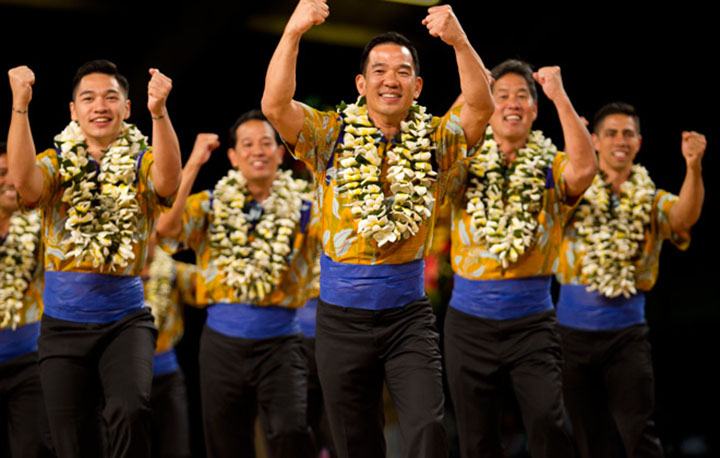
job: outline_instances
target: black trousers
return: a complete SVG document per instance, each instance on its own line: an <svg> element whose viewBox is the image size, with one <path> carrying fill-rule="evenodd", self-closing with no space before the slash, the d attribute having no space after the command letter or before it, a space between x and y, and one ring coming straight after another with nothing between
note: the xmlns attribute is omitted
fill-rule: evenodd
<svg viewBox="0 0 720 458"><path fill-rule="evenodd" d="M51 450L51 441L38 370L37 353L33 352L28 354L22 355L0 364L0 429L0 457L9 451L12 458L26 457L30 458L54 456Z"/></svg>
<svg viewBox="0 0 720 458"><path fill-rule="evenodd" d="M532 457L559 458L573 456L573 446L564 417L561 380L561 348L553 311L513 320L493 320L474 317L449 307L445 322L445 357L450 394L455 408L462 458L479 457L504 457L500 431L501 391L504 384L511 384L519 405L528 438L528 446Z"/></svg>
<svg viewBox="0 0 720 458"><path fill-rule="evenodd" d="M384 424L382 390L384 380L396 407L400 429L404 444L403 456L416 458L427 457L446 457L448 452L446 434L442 423L444 398L442 387L442 373L439 337L435 327L435 318L428 300L424 299L399 308L377 311L341 307L319 301L317 316L316 354L319 374L336 451L339 457L384 457L386 450L383 429Z"/></svg>
<svg viewBox="0 0 720 458"><path fill-rule="evenodd" d="M225 457L255 457L254 424L258 412L267 440L271 456L275 458L285 457L290 458L311 456L307 423L307 368L302 352L302 342L300 336L292 336L264 339L245 339L229 337L216 332L206 326L203 331L200 346L200 383L203 421L207 454L208 458Z"/></svg>
<svg viewBox="0 0 720 458"><path fill-rule="evenodd" d="M83 324L56 319L46 315L42 318L39 344L40 374L53 441L58 456L62 458L97 457L103 456L105 445L109 456L135 458L150 457L151 451L150 394L151 390L153 357L156 333L149 309L142 309L110 324ZM106 430L107 438L102 437Z"/></svg>
<svg viewBox="0 0 720 458"><path fill-rule="evenodd" d="M186 384L182 371L179 369L174 372L153 377L151 397L152 421L152 456L156 458L187 458L191 456L189 439L190 435Z"/></svg>
<svg viewBox="0 0 720 458"><path fill-rule="evenodd" d="M318 374L315 353L315 338L303 338L303 351L308 369L308 379L307 384L308 392L307 405L308 403L307 411L308 425L312 434L314 456L318 455L322 449L327 449L332 457L336 456L334 449L325 407L324 406L324 399Z"/></svg>
<svg viewBox="0 0 720 458"><path fill-rule="evenodd" d="M646 325L639 325L616 331L586 331L560 327L563 348L565 353L565 364L563 372L565 398L579 450L583 457L611 457L615 456L640 457L663 457L663 450L652 419L654 408L654 377L650 345L647 339L648 329ZM623 445L618 447L618 433Z"/></svg>

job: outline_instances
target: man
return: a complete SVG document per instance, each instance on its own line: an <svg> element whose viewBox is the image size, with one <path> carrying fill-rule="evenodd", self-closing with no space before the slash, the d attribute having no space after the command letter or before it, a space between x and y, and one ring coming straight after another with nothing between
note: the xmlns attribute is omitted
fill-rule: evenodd
<svg viewBox="0 0 720 458"><path fill-rule="evenodd" d="M254 424L258 409L272 457L309 457L309 441L306 416L307 400L307 369L302 352L302 345L296 311L306 301L305 286L313 265L303 254L310 245L307 230L311 207L310 202L300 198L307 184L292 178L289 171L279 171L284 149L277 142L274 130L257 109L241 116L230 131L231 148L227 152L233 168L213 189L188 196L199 170L219 144L216 134L199 134L184 170L178 197L170 212L162 216L158 228L160 236L174 238L195 251L200 275L197 285L197 303L208 305L208 316L200 344L200 382L206 449L209 457L255 457Z"/></svg>
<svg viewBox="0 0 720 458"><path fill-rule="evenodd" d="M8 144L9 175L24 205L43 210L42 235L45 245L45 306L39 341L40 373L54 446L60 457L96 457L102 455L102 440L97 416L101 407L107 430L111 455L142 457L150 455L150 419L149 404L155 331L150 312L144 308L142 282L139 276L145 262L146 244L161 206L174 194L179 183L180 161L178 142L165 106L172 82L156 69L150 69L147 106L153 121L153 147L148 149L147 140L136 127L124 122L131 115L127 81L110 61L99 60L86 63L76 72L70 106L72 122L55 138L56 148L45 151L36 158L28 115L35 75L27 66L9 70L13 102Z"/></svg>
<svg viewBox="0 0 720 458"><path fill-rule="evenodd" d="M443 407L440 354L434 316L423 289L423 257L433 225L435 202L439 199L447 173L454 164L466 159L468 147L480 138L493 107L484 66L449 6L432 7L423 22L431 35L439 37L454 49L461 86L467 102L440 118L430 116L414 102L422 90L417 51L404 36L391 32L372 39L363 52L361 71L354 80L360 97L357 103L341 107L338 112L319 112L294 100L295 70L300 39L311 27L322 23L330 12L324 0L301 0L288 22L268 68L262 104L265 113L287 143L295 146L293 154L310 166L322 188L322 245L320 299L317 314L316 357L334 442L339 457L385 456L382 411L382 386L384 380L396 404L407 457L447 456L446 434L442 425Z"/></svg>
<svg viewBox="0 0 720 458"><path fill-rule="evenodd" d="M40 227L40 215L35 211L24 212L18 211L17 194L13 185L7 180L7 150L4 142L0 142L0 372L0 416L3 420L0 424L0 452L9 453L11 457L40 457L51 456L49 432L38 371L37 358L37 343L43 306L42 297L42 271Z"/></svg>
<svg viewBox="0 0 720 458"><path fill-rule="evenodd" d="M158 332L153 365L153 380L151 396L152 422L152 441L153 457L190 457L190 428L188 409L187 391L184 374L178 362L175 347L184 334L183 311L183 304L195 305L196 269L194 265L176 261L161 248L156 245L156 237L153 236L149 245L146 263L142 273L145 302L152 312Z"/></svg>
<svg viewBox="0 0 720 458"><path fill-rule="evenodd" d="M652 420L654 405L654 378L645 314L645 292L652 288L657 278L662 241L668 239L682 250L688 247L690 230L700 217L704 193L701 171L706 142L705 137L695 132L682 132L681 151L686 163L685 178L678 196L656 188L644 168L635 162L642 141L638 115L632 106L618 102L604 106L595 114L593 141L599 160L600 170L565 229L557 278L562 285L557 306L565 363L563 376L565 397L578 447L583 457L613 456L618 431L627 457L661 457L663 451Z"/></svg>
<svg viewBox="0 0 720 458"><path fill-rule="evenodd" d="M518 401L528 438L528 447L533 457L563 457L572 455L572 443L564 427L561 385L560 350L550 292L551 276L562 234L562 225L574 203L591 182L596 169L590 136L565 93L559 67L542 67L534 74L527 63L510 59L492 69L495 110L479 152L457 176L458 184L465 185L453 201L451 261L455 275L452 295L445 321L445 354L449 388L455 409L462 457L503 456L499 427L501 390L510 383ZM538 113L536 81L554 104L563 130L567 154L560 153L540 132L531 130Z"/></svg>

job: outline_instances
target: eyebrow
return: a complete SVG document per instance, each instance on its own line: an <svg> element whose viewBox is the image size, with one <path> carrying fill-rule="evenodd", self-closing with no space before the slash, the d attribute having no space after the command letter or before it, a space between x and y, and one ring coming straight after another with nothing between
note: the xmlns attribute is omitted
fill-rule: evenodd
<svg viewBox="0 0 720 458"><path fill-rule="evenodd" d="M79 93L78 93L77 97L80 97L84 95L92 95L96 93L96 91L90 90L85 90ZM112 88L107 90L102 93L105 94L118 94L119 96L120 92L116 89Z"/></svg>

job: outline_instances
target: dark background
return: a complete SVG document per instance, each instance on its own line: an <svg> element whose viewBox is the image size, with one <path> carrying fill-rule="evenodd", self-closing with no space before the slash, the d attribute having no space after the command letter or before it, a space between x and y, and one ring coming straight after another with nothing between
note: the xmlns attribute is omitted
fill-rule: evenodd
<svg viewBox="0 0 720 458"><path fill-rule="evenodd" d="M718 204L717 189L718 97L716 20L709 10L684 1L666 7L636 8L630 2L580 3L570 7L502 2L489 5L477 1L451 2L473 44L489 68L509 57L525 59L535 66L561 65L566 88L578 112L588 118L604 103L621 99L637 106L642 120L643 145L639 159L649 170L657 186L678 193L684 174L684 161L680 152L680 131L691 128L707 135L709 145L704 162L706 197L703 216L694 229L692 247L683 254L669 246L663 252L659 282L648 296L647 312L655 358L657 385L657 424L669 456L719 456L717 375L720 314L713 286L720 275L716 262L720 252L714 229ZM276 0L228 3L212 0L201 3L67 0L0 1L0 138L6 135L12 101L4 70L23 64L32 67L37 77L30 114L37 149L44 149L69 121L70 82L77 67L89 59L106 58L115 62L130 81L134 122L150 135L150 120L146 107L147 68L156 66L175 81L168 107L186 159L197 132L217 132L225 142L200 175L195 189L210 187L230 167L225 155L227 130L241 112L259 107L266 66L295 1ZM428 34L420 22L426 13L424 8L375 0L359 1L330 1L331 15L326 24L313 30L302 43L298 69L297 98L321 107L355 99L354 80L362 45L376 33L394 29L408 35L418 46L425 88L420 100L432 113L441 114L458 94L459 87L452 49ZM193 391L196 378L194 374L197 337L203 318L202 312L188 311L188 331L178 350ZM562 136L553 106L541 95L538 126L562 145ZM200 422L192 440L199 445ZM198 415L194 390L192 415Z"/></svg>

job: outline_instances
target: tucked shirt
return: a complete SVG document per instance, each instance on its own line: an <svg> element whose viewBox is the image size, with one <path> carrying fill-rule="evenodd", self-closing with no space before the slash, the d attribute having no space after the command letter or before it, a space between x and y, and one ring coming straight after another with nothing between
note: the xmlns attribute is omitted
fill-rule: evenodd
<svg viewBox="0 0 720 458"><path fill-rule="evenodd" d="M690 242L689 238L685 238L672 230L669 219L671 208L677 201L677 196L663 190L657 190L653 200L650 222L645 228L643 240L640 247L641 252L635 262L636 272L636 286L638 293L630 298L609 299L594 291L590 292L586 291L580 277L584 253L579 247L578 237L572 219L566 226L560 250L560 255L556 278L561 284L561 292L557 307L559 323L566 326L586 330L604 330L619 329L645 322L644 311L644 291L650 291L656 282L659 268L659 259L663 240L669 240L681 250L686 250ZM572 286L565 289L565 285Z"/></svg>

